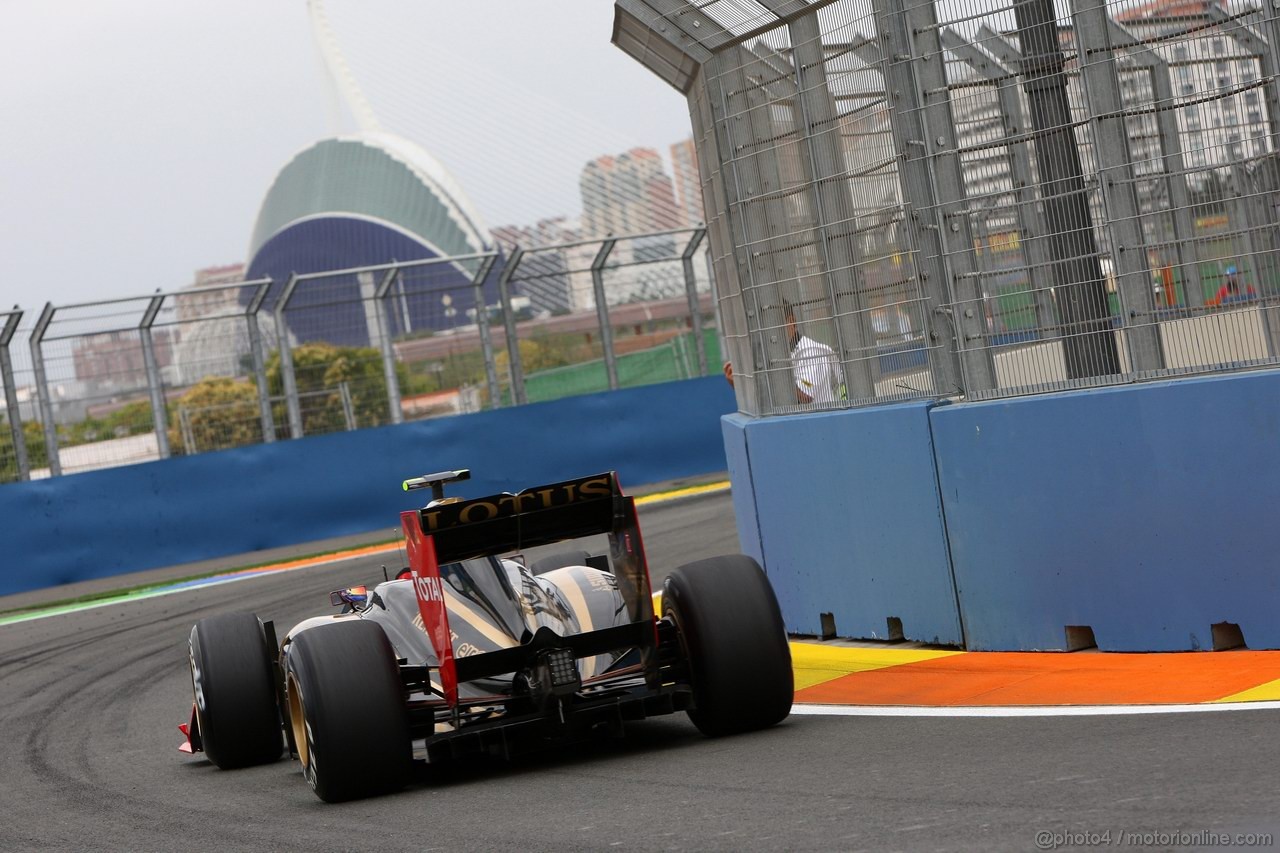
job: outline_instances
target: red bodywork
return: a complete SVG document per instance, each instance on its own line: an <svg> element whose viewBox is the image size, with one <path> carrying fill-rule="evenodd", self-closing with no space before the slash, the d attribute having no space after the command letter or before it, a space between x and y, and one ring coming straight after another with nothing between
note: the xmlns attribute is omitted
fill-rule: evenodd
<svg viewBox="0 0 1280 853"><path fill-rule="evenodd" d="M414 510L400 513L404 532L413 583L424 628L428 635L436 652L444 697L451 707L458 705L457 676L447 610L445 603L434 539L422 530L420 511Z"/></svg>
<svg viewBox="0 0 1280 853"><path fill-rule="evenodd" d="M458 682L471 680L488 667L485 659L495 659L494 653L470 657L459 663L454 653L440 564L600 534L609 535L613 571L633 625L644 625L645 635L639 645L648 679L656 684L657 629L652 607L651 586L633 498L623 495L615 474L611 472L539 487L514 494L506 493L469 500L434 501L425 508L400 513L422 625L436 652L443 696L449 707L458 707ZM497 673L512 670L498 667Z"/></svg>
<svg viewBox="0 0 1280 853"><path fill-rule="evenodd" d="M641 669L650 688L659 688L657 664L658 629L652 608L651 585L633 497L623 495L615 473L610 472L530 489L516 494L506 493L465 501L434 501L425 508L400 513L410 566L396 578L412 578L423 628L435 650L443 697L449 708L459 708L459 663L455 657L440 564L594 535L609 534L612 570L626 605L631 624L575 637L592 645L580 657L612 648L638 647L643 663L612 674L623 677ZM534 645L466 658L462 681L510 671L528 663L523 656L538 651L536 635ZM188 723L177 726L186 738L179 750L189 753L203 751L195 704Z"/></svg>
<svg viewBox="0 0 1280 853"><path fill-rule="evenodd" d="M203 750L199 729L197 712L195 704L193 703L189 722L178 726L179 731L185 736L186 741L179 746L179 750L190 754Z"/></svg>

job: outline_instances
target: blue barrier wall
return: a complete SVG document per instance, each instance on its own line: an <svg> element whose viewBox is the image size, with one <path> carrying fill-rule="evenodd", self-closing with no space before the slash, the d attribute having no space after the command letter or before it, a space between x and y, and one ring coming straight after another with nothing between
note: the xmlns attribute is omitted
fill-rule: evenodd
<svg viewBox="0 0 1280 853"><path fill-rule="evenodd" d="M747 445L747 426L753 422L753 418L739 414L729 414L722 419L722 430L728 473L733 487L731 491L732 500L742 553L752 557L763 566L765 565L755 500L755 488L751 478L751 468Z"/></svg>
<svg viewBox="0 0 1280 853"><path fill-rule="evenodd" d="M929 433L928 404L905 405L763 419L729 416L723 422L740 533L746 551L754 538L760 541L764 564L780 600L786 627L793 632L820 633L820 613L832 613L839 635L886 638L888 617L900 618L906 638L951 644L963 642L951 577ZM743 493L753 492L753 518L744 512Z"/></svg>
<svg viewBox="0 0 1280 853"><path fill-rule="evenodd" d="M481 413L244 448L0 487L0 593L8 594L51 585L384 528L398 530L398 512L416 503L399 488L403 478L442 469L470 467L474 477L450 493L472 497L616 469L625 488L725 469L725 459L719 419L736 407L731 389L718 375Z"/></svg>
<svg viewBox="0 0 1280 853"><path fill-rule="evenodd" d="M1166 650L1212 648L1211 624L1238 623L1250 648L1280 648L1280 522L1280 373L1272 371L937 408L930 416L968 647L972 649L1061 649L1066 625L1090 625L1101 649Z"/></svg>

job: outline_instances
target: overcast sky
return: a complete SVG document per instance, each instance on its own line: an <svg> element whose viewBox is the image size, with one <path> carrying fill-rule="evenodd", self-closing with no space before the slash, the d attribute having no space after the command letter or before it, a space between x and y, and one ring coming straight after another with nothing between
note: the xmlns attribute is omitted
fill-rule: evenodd
<svg viewBox="0 0 1280 853"><path fill-rule="evenodd" d="M303 0L0 0L0 112L3 142L0 152L0 306L20 305L28 311L27 326L46 300L61 304L173 289L189 283L196 268L243 261L258 206L276 172L299 150L334 131L327 85ZM452 172L490 226L577 212L577 176L586 159L640 145L663 149L690 134L683 98L609 43L613 12L610 0L449 0L326 0L336 34L360 85L386 125L422 143Z"/></svg>

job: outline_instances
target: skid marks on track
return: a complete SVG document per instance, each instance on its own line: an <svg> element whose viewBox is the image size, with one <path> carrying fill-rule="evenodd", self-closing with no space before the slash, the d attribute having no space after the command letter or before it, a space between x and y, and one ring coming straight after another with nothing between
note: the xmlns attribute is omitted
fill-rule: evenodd
<svg viewBox="0 0 1280 853"><path fill-rule="evenodd" d="M75 657L53 671L49 689L40 692L38 707L12 721L14 730L24 732L21 767L9 767L6 783L22 787L30 801L42 803L52 812L71 808L84 819L87 814L101 816L89 822L118 829L93 840L94 844L121 849L131 846L127 827L146 827L151 837L190 838L197 825L202 844L280 849L279 839L241 824L202 820L198 803L172 800L173 779L185 769L167 750L178 742L177 730L139 730L140 708L155 708L155 694L174 691L174 679L186 680L185 644L180 638L182 629L170 619L162 623L110 632L116 639L80 646L81 655L95 658L91 664ZM68 848L83 846L85 838L65 839ZM60 843L46 835L38 846ZM122 762L130 771L123 776L117 771ZM154 763L156 772L148 778L147 765ZM175 707L175 725L181 715L182 707ZM128 642L115 636L128 633ZM175 618L185 623L187 613Z"/></svg>

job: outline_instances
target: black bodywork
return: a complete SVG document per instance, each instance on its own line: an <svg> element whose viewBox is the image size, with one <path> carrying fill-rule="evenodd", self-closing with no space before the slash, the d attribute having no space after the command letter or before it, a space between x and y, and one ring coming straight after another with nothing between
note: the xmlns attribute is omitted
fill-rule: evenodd
<svg viewBox="0 0 1280 853"><path fill-rule="evenodd" d="M623 495L614 474L606 473L508 494L447 503L437 500L422 509L401 514L410 548L408 578L380 584L350 616L379 623L395 648L416 755L433 760L479 751L506 755L548 741L576 737L591 729L683 710L690 706L691 692L672 622L654 617L650 582L632 497ZM588 558L595 565L536 576L519 561L499 559L528 549L607 533L611 554ZM548 657L571 655L579 675L575 684L558 686L547 679ZM421 607L420 581L438 577L444 596L435 612ZM458 473L447 472L410 482L435 489ZM285 641L277 668L283 708L284 664L295 629ZM411 545L430 538L435 561Z"/></svg>

